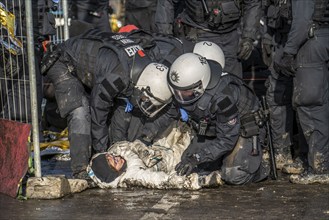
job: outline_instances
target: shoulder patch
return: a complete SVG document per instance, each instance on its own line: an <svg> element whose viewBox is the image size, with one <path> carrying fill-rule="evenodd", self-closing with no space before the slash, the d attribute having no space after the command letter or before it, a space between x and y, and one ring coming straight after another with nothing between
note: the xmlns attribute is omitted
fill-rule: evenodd
<svg viewBox="0 0 329 220"><path fill-rule="evenodd" d="M227 97L226 97L217 104L220 109L220 110L224 111L226 109L232 104L231 100Z"/></svg>

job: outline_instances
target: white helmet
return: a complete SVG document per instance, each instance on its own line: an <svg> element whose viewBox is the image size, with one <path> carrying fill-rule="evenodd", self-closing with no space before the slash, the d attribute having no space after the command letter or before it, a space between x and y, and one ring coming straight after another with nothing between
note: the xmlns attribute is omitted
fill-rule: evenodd
<svg viewBox="0 0 329 220"><path fill-rule="evenodd" d="M149 63L145 68L138 79L134 91L134 95L133 95L136 100L138 106L144 114L149 117L153 117L171 101L172 94L167 81L167 76L169 68L163 64L157 63Z"/></svg>
<svg viewBox="0 0 329 220"><path fill-rule="evenodd" d="M212 60L218 62L224 69L225 63L225 57L224 53L220 47L216 44L212 42L208 41L202 41L197 43L196 43L193 50L193 53L195 53L207 58L208 60Z"/></svg>
<svg viewBox="0 0 329 220"><path fill-rule="evenodd" d="M188 104L193 102L200 98L204 92L210 81L211 75L211 70L206 58L197 54L191 53L185 53L177 58L173 63L170 69L168 77L168 82L170 86L177 101L183 104Z"/></svg>

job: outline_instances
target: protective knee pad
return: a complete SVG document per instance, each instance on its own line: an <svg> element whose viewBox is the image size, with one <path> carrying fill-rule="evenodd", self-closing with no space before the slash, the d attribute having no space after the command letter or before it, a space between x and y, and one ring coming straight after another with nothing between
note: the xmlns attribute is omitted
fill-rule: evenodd
<svg viewBox="0 0 329 220"><path fill-rule="evenodd" d="M65 118L69 113L75 109L80 107L83 105L82 100L85 93L85 90L82 84L77 79L73 78L61 82L57 85L55 85L55 90L56 88L55 94L58 105L60 112L61 117Z"/></svg>
<svg viewBox="0 0 329 220"><path fill-rule="evenodd" d="M222 169L221 176L222 174L222 179L226 182L224 183L235 185L242 185L251 182L253 178L253 175L250 174L245 171L241 170L239 166L235 166L237 167L229 167Z"/></svg>

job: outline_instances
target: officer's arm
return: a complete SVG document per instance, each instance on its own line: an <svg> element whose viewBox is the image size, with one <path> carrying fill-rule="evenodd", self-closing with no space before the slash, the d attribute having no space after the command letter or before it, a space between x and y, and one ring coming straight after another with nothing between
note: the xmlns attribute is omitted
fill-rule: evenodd
<svg viewBox="0 0 329 220"><path fill-rule="evenodd" d="M91 96L90 102L91 118L91 125L92 141L93 147L96 152L103 152L107 150L108 140L108 132L107 119L111 109L112 105L112 98L101 83L95 85L92 91Z"/></svg>
<svg viewBox="0 0 329 220"><path fill-rule="evenodd" d="M159 33L168 34L172 35L173 33L174 12L174 1L176 0L158 0L155 16L155 23Z"/></svg>
<svg viewBox="0 0 329 220"><path fill-rule="evenodd" d="M262 11L261 10L261 0L244 0L242 4L243 18L243 29L242 38L249 38L255 40L256 40L257 36L257 33L259 28L261 15Z"/></svg>
<svg viewBox="0 0 329 220"><path fill-rule="evenodd" d="M111 121L110 128L111 126L110 135L110 141L111 141L110 145L120 141L124 141L128 140L128 131L130 124L132 116L132 114L125 111L126 106L122 105L120 105L114 108L113 111L113 116L111 116Z"/></svg>
<svg viewBox="0 0 329 220"><path fill-rule="evenodd" d="M302 44L307 40L308 36L308 32L312 24L312 17L314 10L314 0L292 0L292 15L293 19L290 31L289 32L288 39L285 47L284 50L285 53L295 55L298 51Z"/></svg>

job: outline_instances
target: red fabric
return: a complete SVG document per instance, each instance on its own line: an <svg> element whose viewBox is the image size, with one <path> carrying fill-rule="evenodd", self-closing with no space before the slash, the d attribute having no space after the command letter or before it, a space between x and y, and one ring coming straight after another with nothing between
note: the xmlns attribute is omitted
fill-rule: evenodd
<svg viewBox="0 0 329 220"><path fill-rule="evenodd" d="M31 125L8 120L0 119L0 193L6 194L10 196L16 198L21 178L23 178L27 171L28 167L28 160L29 156L27 144L29 133L30 135Z"/></svg>
<svg viewBox="0 0 329 220"><path fill-rule="evenodd" d="M134 25L127 25L122 27L121 27L119 31L118 30L119 33L128 32L128 33L134 30L138 30L139 28Z"/></svg>

